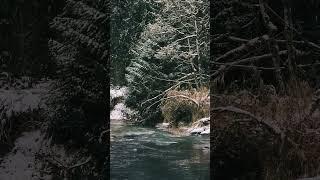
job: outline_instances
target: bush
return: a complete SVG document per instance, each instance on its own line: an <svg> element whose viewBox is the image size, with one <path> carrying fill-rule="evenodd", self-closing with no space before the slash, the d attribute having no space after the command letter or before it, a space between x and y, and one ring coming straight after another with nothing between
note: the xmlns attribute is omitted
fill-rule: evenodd
<svg viewBox="0 0 320 180"><path fill-rule="evenodd" d="M320 147L317 142L320 138L318 130L320 126L319 120L319 116L314 115L310 115L310 109L312 105L312 98L314 91L306 82L300 82L296 88L291 90L290 95L282 96L263 89L258 92L251 92L247 91L237 92L233 92L229 94L213 94L211 111L213 132L211 135L213 145L212 154L213 161L221 161L221 164L216 164L213 168L217 176L222 175L220 178L228 175L230 171L234 171L233 177L248 177L251 172L263 179L288 179L300 177L306 174L310 175L314 175L318 174L319 164L317 158L320 152ZM242 170L236 171L240 168L236 164L241 164Z"/></svg>
<svg viewBox="0 0 320 180"><path fill-rule="evenodd" d="M202 88L198 90L194 89L195 90L176 91L169 91L162 101L161 106L161 112L165 122L169 122L175 126L182 124L186 125L194 122L204 117L209 117L209 90L206 88Z"/></svg>

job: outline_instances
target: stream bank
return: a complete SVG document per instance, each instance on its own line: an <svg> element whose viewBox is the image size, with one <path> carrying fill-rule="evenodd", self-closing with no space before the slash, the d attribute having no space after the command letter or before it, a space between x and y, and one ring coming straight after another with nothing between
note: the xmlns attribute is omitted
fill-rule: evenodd
<svg viewBox="0 0 320 180"><path fill-rule="evenodd" d="M211 139L207 136L177 136L162 130L137 126L128 124L120 120L111 120L111 144L110 153L111 157L110 161L111 179L116 180L128 179L133 180L138 180L142 179L147 180L160 179L158 180L177 179L192 180L196 179L201 180L206 180L210 179L209 167L210 161L210 150L209 145Z"/></svg>
<svg viewBox="0 0 320 180"><path fill-rule="evenodd" d="M164 118L163 122L156 124L156 128L170 133L177 136L186 136L195 135L210 136L210 119L209 115L203 115L204 114L208 114L210 98L208 94L209 90L202 90L198 92L196 91L187 92L189 91L176 91L173 93L185 96L186 95L190 95L193 101L196 101L199 106L194 109L193 104L186 103L185 99L171 99L165 102L163 106L162 111ZM110 92L110 109L113 109L110 113L110 120L125 120L124 122L133 123L135 122L131 120L134 113L137 113L132 110L125 105L125 100L129 90L125 87L111 87ZM190 112L192 119L196 118L197 119L187 123L180 120L182 119L174 119L176 114L180 113L181 109L183 111L187 110L187 112L183 112L185 116L184 120L190 118Z"/></svg>
<svg viewBox="0 0 320 180"><path fill-rule="evenodd" d="M196 131L197 127L191 128L189 127L184 129L177 128L184 133L177 133L178 129L169 128L167 123L158 124L156 128L151 128L134 125L129 119L128 112L131 112L122 101L119 101L110 113L111 123L110 125L111 129L110 167L112 180L121 180L123 179L138 180L142 179L147 180L159 179L160 180L177 179L194 180L206 180L210 179L210 139L208 135L190 136L192 130ZM124 97L120 98L117 96L126 94L121 92L125 88L119 88L111 91L111 97L115 98L124 99ZM208 122L208 119L202 119L202 122ZM209 125L204 123L207 127ZM199 122L197 125L200 126Z"/></svg>

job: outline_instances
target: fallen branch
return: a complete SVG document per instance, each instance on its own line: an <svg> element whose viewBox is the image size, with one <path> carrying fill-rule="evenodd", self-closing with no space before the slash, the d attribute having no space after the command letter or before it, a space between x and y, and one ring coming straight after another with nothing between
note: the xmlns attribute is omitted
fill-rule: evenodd
<svg viewBox="0 0 320 180"><path fill-rule="evenodd" d="M82 166L90 162L92 158L90 157L88 157L86 161L80 163L70 166L67 167L68 170L70 170L74 168Z"/></svg>
<svg viewBox="0 0 320 180"><path fill-rule="evenodd" d="M296 44L303 45L308 45L310 47L320 50L320 46L312 42L305 40L294 40L291 42ZM250 40L238 37L233 36L229 36L228 39L234 41L234 42L243 43L248 43ZM278 43L287 43L287 40L279 39L278 40L274 40Z"/></svg>
<svg viewBox="0 0 320 180"><path fill-rule="evenodd" d="M93 159L90 157L87 158L86 161L79 163L69 166L66 165L62 162L52 157L53 158L46 158L46 160L50 162L52 164L60 168L62 168L66 170L70 170L75 168L78 167L82 166L88 163Z"/></svg>
<svg viewBox="0 0 320 180"><path fill-rule="evenodd" d="M250 117L259 123L264 125L266 126L276 134L281 135L282 133L282 131L277 127L267 122L262 120L260 117L256 117L256 116L249 112L233 106L227 106L225 107L219 107L212 109L213 112L217 111L218 112L222 112L226 111L235 113L240 114L246 115Z"/></svg>
<svg viewBox="0 0 320 180"><path fill-rule="evenodd" d="M269 53L270 54L259 55L261 56L255 56L247 58L230 63L225 63L225 64L220 66L220 67L216 72L212 74L212 77L214 77L218 75L223 71L227 70L231 67L235 65L237 65L243 63L258 61L266 59L269 59L273 57L273 54ZM285 55L287 54L287 50L282 50L284 51L279 51L279 55Z"/></svg>
<svg viewBox="0 0 320 180"><path fill-rule="evenodd" d="M231 112L239 114L242 114L248 116L257 122L264 125L265 126L270 130L276 135L279 135L281 139L282 143L283 143L285 139L292 145L294 146L294 148L298 149L298 144L296 143L288 137L276 126L268 122L262 120L262 118L256 116L249 112L239 108L232 106L227 106L225 107L221 107L213 108L212 111L215 112L223 112L228 111L226 112Z"/></svg>
<svg viewBox="0 0 320 180"><path fill-rule="evenodd" d="M302 42L310 46L319 50L320 50L320 46L308 40L303 37L302 36L300 32L292 26L288 27L292 30L304 40ZM265 6L266 6L271 13L272 13L279 19L284 23L285 23L285 20L274 11L271 7L266 4Z"/></svg>
<svg viewBox="0 0 320 180"><path fill-rule="evenodd" d="M238 47L227 52L223 55L219 57L214 61L217 62L230 57L231 56L237 53L241 53L249 50L250 48L255 47L256 47L256 45L263 41L265 41L270 38L269 37L268 35L264 35L260 37L257 37L253 39L246 41L246 43L241 45L241 46Z"/></svg>

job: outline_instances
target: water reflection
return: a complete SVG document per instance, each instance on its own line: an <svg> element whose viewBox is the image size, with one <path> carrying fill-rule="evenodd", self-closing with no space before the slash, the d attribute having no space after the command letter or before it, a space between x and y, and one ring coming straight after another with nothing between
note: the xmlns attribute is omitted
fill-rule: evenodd
<svg viewBox="0 0 320 180"><path fill-rule="evenodd" d="M130 126L124 126L121 124L111 124L111 134L112 138L111 143L111 180L122 180L126 179L131 180L199 180L205 180L209 179L209 148L207 147L209 143L209 137L174 137L167 133L159 130Z"/></svg>

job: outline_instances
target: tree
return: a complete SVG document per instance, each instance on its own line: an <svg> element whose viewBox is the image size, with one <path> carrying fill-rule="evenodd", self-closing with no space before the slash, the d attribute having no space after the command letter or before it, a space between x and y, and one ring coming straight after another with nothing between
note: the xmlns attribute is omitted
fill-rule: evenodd
<svg viewBox="0 0 320 180"><path fill-rule="evenodd" d="M42 75L50 75L53 71L54 66L48 56L47 31L48 33L48 1L44 0L39 2L35 0L29 2L16 0L12 1L2 0L1 3L2 5L0 9L1 21L0 19L1 32L0 36L1 40L0 51L4 52L6 61L1 64L7 66L4 70L18 76L21 75L30 75L38 77Z"/></svg>
<svg viewBox="0 0 320 180"><path fill-rule="evenodd" d="M53 93L50 100L51 113L48 128L48 133L53 139L55 143L74 142L70 145L87 149L90 155L95 156L97 170L100 171L107 168L108 148L109 138L104 138L109 127L106 118L108 115L108 97L109 81L108 77L109 57L109 13L108 8L110 4L108 1L82 1L66 0L63 10L57 17L54 17L50 24L50 28L52 36L49 42L50 52L52 56L56 61L58 68L57 77L58 79ZM89 177L95 176L93 172L82 172ZM100 176L108 175L98 172Z"/></svg>
<svg viewBox="0 0 320 180"><path fill-rule="evenodd" d="M111 0L112 5L111 26L111 46L112 50L111 67L111 83L114 85L125 85L125 69L130 63L132 57L129 52L132 45L138 40L143 29L146 25L154 20L154 13L157 12L157 6L153 3L146 0L127 1L117 0Z"/></svg>
<svg viewBox="0 0 320 180"><path fill-rule="evenodd" d="M148 124L152 124L160 120L160 110L159 106L167 91L180 88L182 89L189 88L198 88L206 85L208 81L209 53L209 2L201 0L184 1L162 0L155 2L160 6L160 10L156 15L155 21L147 25L142 33L138 42L131 49L133 58L127 70L127 78L130 95L126 103L132 108L138 110L139 116Z"/></svg>

